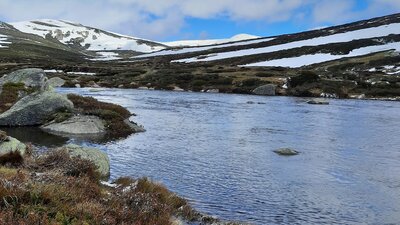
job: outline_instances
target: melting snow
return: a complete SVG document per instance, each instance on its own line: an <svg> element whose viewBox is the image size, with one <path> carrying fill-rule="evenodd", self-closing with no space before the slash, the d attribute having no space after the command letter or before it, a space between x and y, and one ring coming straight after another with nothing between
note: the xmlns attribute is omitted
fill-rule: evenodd
<svg viewBox="0 0 400 225"><path fill-rule="evenodd" d="M87 75L92 76L96 75L96 73L82 72L67 72L67 74L74 75Z"/></svg>
<svg viewBox="0 0 400 225"><path fill-rule="evenodd" d="M28 21L11 23L14 27L22 32L34 34L43 37L50 33L52 37L57 38L61 43L67 44L74 40L81 40L80 44L83 46L89 45L88 50L94 51L111 50L130 50L147 53L164 49L163 45L156 45L152 46L144 43L140 43L143 39L136 39L132 37L99 31L98 29L86 27L79 24L58 20L40 20L36 21Z"/></svg>
<svg viewBox="0 0 400 225"><path fill-rule="evenodd" d="M395 23L393 24L385 25L342 33L319 37L314 38L306 40L298 41L277 45L266 47L251 49L247 49L235 51L228 52L218 53L214 56L202 59L195 58L197 57L178 60L176 62L188 62L210 61L251 55L267 53L296 48L306 46L315 46L334 43L349 42L353 40L365 39L386 36L392 34L400 34L400 23ZM306 58L312 60L309 56ZM330 55L328 54L319 54L322 55Z"/></svg>
<svg viewBox="0 0 400 225"><path fill-rule="evenodd" d="M288 67L295 68L309 65L319 63L335 60L347 57L353 57L365 55L376 52L385 51L391 50L400 51L400 42L389 43L384 45L372 46L361 48L355 49L346 55L341 55L323 54L303 55L298 57L286 58L279 59L262 62L255 63L244 65L245 66L260 66L283 67Z"/></svg>
<svg viewBox="0 0 400 225"><path fill-rule="evenodd" d="M98 58L92 59L90 60L95 61L103 61L114 60L118 60L122 58L118 57L119 55L118 53L112 52L95 52L100 55Z"/></svg>
<svg viewBox="0 0 400 225"><path fill-rule="evenodd" d="M193 52L204 51L217 48L222 48L226 47L239 46L259 43L266 42L273 40L275 38L265 38L263 39L258 39L254 40L244 41L233 43L219 45L215 45L199 47L188 47L179 49L167 50L152 53L134 57L135 58L141 58L148 57L161 56L168 55L181 54Z"/></svg>
<svg viewBox="0 0 400 225"><path fill-rule="evenodd" d="M8 48L8 46L4 46L10 44L12 43L5 40L7 40L7 36L5 35L1 35L0 33L0 48Z"/></svg>
<svg viewBox="0 0 400 225"><path fill-rule="evenodd" d="M168 42L164 42L165 45L173 47L181 47L179 46L186 47L194 47L210 45L224 44L234 42L242 41L246 40L257 39L261 37L247 34L239 34L227 39L221 39L201 40L187 40Z"/></svg>

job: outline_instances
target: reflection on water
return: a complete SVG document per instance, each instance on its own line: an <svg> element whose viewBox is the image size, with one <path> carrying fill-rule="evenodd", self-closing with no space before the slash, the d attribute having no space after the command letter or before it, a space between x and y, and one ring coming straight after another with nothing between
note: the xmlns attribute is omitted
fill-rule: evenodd
<svg viewBox="0 0 400 225"><path fill-rule="evenodd" d="M39 128L35 127L27 127L13 128L3 127L0 129L6 131L8 135L13 137L25 143L30 143L37 146L54 147L58 147L63 145L66 144L69 139L67 138L54 135L44 132Z"/></svg>
<svg viewBox="0 0 400 225"><path fill-rule="evenodd" d="M247 221L257 224L400 224L400 119L400 103L394 102L331 100L331 105L321 106L305 104L306 99L282 97L262 97L256 96L127 90L110 89L99 92L90 92L86 89L59 89L60 92L76 92L125 106L138 115L132 119L145 126L147 132L130 136L128 139L97 145L108 153L111 159L112 176L147 176L164 183L172 190L189 199L198 210L226 219ZM280 157L271 151L283 147L291 147L302 152L297 157ZM245 104L250 101L265 104Z"/></svg>

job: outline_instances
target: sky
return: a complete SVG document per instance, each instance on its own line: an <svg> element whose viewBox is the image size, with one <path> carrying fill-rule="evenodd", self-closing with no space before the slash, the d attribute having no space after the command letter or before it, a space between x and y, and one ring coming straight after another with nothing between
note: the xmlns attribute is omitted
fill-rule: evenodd
<svg viewBox="0 0 400 225"><path fill-rule="evenodd" d="M400 12L400 0L0 0L0 21L11 22L39 19L61 19L80 23L86 25L110 31L157 41L168 41L192 39L210 39L227 38L237 34L244 33L260 36L270 36L297 32L386 15Z"/></svg>

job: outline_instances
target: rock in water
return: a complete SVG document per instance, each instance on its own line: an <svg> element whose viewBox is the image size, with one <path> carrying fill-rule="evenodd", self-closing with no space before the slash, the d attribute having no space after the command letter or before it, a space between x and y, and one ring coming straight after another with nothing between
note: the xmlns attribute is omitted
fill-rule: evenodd
<svg viewBox="0 0 400 225"><path fill-rule="evenodd" d="M44 131L58 135L101 135L105 133L105 127L103 121L99 118L95 116L77 115L57 124L53 122L45 125L41 127Z"/></svg>
<svg viewBox="0 0 400 225"><path fill-rule="evenodd" d="M329 105L329 102L321 99L315 99L307 101L308 104L324 105Z"/></svg>
<svg viewBox="0 0 400 225"><path fill-rule="evenodd" d="M26 151L27 148L25 144L22 143L16 139L11 137L8 137L7 140L4 141L0 143L0 157L4 156L8 154L15 153L19 153L22 157L25 155Z"/></svg>
<svg viewBox="0 0 400 225"><path fill-rule="evenodd" d="M72 157L79 157L83 159L86 159L94 163L97 168L98 171L102 177L108 177L110 173L110 163L109 158L106 153L105 153L98 149L94 148L82 147L77 145L71 144L67 145L63 147L68 151L68 154Z"/></svg>
<svg viewBox="0 0 400 225"><path fill-rule="evenodd" d="M258 87L257 88L253 90L253 94L259 95L270 96L275 96L276 90L276 86L272 84L269 84L265 85Z"/></svg>
<svg viewBox="0 0 400 225"><path fill-rule="evenodd" d="M44 71L41 69L34 68L31 68L27 69L23 69L15 71L5 75L4 76L0 78L0 87L1 87L6 83L24 83L26 87L29 87L37 89L42 89L44 86L46 82L47 78Z"/></svg>
<svg viewBox="0 0 400 225"><path fill-rule="evenodd" d="M298 155L299 153L298 151L288 148L281 148L273 151L275 152L275 153L279 155L286 156L291 156Z"/></svg>
<svg viewBox="0 0 400 225"><path fill-rule="evenodd" d="M60 87L64 85L66 81L63 79L58 77L54 77L50 79L47 82L49 86L54 87Z"/></svg>
<svg viewBox="0 0 400 225"><path fill-rule="evenodd" d="M0 115L0 126L26 126L41 125L45 123L53 114L62 110L73 110L73 103L64 95L59 94L51 91L47 91L45 92L37 92L32 94L25 97L20 100L15 104L7 111Z"/></svg>

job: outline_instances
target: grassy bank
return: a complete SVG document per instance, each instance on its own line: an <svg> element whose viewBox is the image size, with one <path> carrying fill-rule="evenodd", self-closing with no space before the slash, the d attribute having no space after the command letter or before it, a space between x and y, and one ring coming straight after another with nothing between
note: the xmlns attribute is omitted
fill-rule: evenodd
<svg viewBox="0 0 400 225"><path fill-rule="evenodd" d="M111 185L103 185L94 165L89 161L79 158L71 158L62 148L40 156L31 156L24 158L15 158L11 160L1 160L0 173L0 224L127 224L152 224L157 225L172 224L172 218L179 217L189 220L199 219L199 215L189 205L186 200L167 190L163 185L155 183L146 178L137 179L127 178L119 178Z"/></svg>

